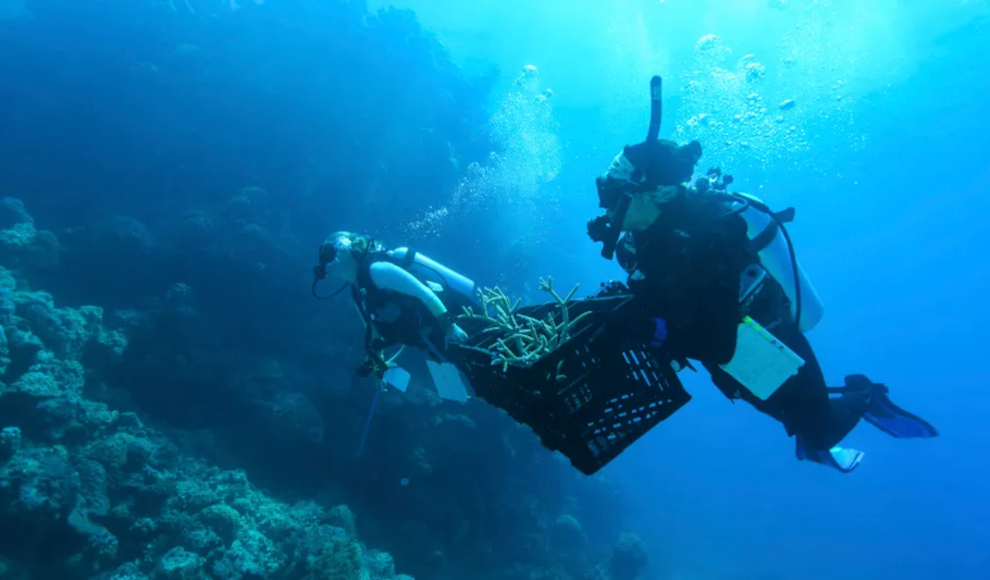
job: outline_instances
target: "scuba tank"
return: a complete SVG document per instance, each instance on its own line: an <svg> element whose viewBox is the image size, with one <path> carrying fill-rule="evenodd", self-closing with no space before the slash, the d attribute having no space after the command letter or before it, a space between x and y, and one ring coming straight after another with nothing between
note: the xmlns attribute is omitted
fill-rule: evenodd
<svg viewBox="0 0 990 580"><path fill-rule="evenodd" d="M775 217L757 197L741 193L733 193L737 203L745 204L740 214L747 224L747 234L750 240L755 240L770 228L776 230L772 238L758 252L760 265L781 287L789 300L792 318L799 321L800 332L810 331L820 322L824 313L824 307L818 295L804 271L797 262L788 236L782 235L782 225L774 225ZM797 310L800 304L800 315ZM795 274L798 279L795 284Z"/></svg>
<svg viewBox="0 0 990 580"><path fill-rule="evenodd" d="M401 247L388 252L388 256L398 265L402 266L418 278L425 282L432 282L441 286L443 290L457 294L462 302L474 303L476 286L474 281L418 252L405 247ZM445 301L443 295L440 299Z"/></svg>

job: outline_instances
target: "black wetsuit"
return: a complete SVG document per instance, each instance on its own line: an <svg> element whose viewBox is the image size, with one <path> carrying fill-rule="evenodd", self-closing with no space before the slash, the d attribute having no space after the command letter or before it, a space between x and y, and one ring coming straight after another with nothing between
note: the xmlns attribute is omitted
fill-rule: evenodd
<svg viewBox="0 0 990 580"><path fill-rule="evenodd" d="M799 435L809 448L827 449L835 445L851 430L862 415L865 404L855 405L852 397L838 404L830 400L825 378L809 343L792 319L787 295L771 277L767 278L751 303L742 306L739 301L741 275L746 268L758 262L758 256L747 235L746 221L737 213L733 214L726 203L715 196L690 191L665 205L660 217L648 231L634 234L638 270L642 272L642 281L630 276L629 286L641 299L642 312L666 320L668 332L665 344L673 356L700 361L710 373L716 386L729 398L746 400L757 409L781 422L790 435ZM805 360L805 364L766 401L758 399L718 366L730 361L736 348L737 328L746 314L750 316Z"/></svg>

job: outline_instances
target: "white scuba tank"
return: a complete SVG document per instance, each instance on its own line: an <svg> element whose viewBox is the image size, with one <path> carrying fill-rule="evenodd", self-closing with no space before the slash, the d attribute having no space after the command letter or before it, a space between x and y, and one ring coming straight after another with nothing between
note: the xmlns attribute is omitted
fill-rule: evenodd
<svg viewBox="0 0 990 580"><path fill-rule="evenodd" d="M794 280L795 265L792 261L792 255L786 237L778 230L772 241L759 253L760 264L772 278L779 283L791 303L790 307L792 316L797 317L797 287ZM797 267L799 280L801 301L800 330L806 332L814 328L820 321L824 313L822 301L798 262ZM751 205L740 214L747 223L747 235L752 240L767 228L772 222L771 216ZM751 195L739 193L737 194L762 205L762 201Z"/></svg>
<svg viewBox="0 0 990 580"><path fill-rule="evenodd" d="M474 281L433 260L419 252L414 251L413 258L407 266L411 273L423 280L438 284L445 290L456 293L470 301L474 301L476 285ZM410 250L405 247L390 250L388 254L391 258L401 262L407 260Z"/></svg>

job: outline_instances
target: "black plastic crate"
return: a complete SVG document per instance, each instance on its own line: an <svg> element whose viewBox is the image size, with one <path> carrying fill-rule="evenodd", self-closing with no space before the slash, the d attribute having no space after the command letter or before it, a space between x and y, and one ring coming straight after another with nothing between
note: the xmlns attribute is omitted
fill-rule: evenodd
<svg viewBox="0 0 990 580"><path fill-rule="evenodd" d="M621 325L613 322L623 318L623 311L633 300L626 295L572 301L568 306L571 320L585 312L590 312L566 343L528 367L493 365L493 346L498 338L505 338L497 333L479 333L458 351L455 361L471 382L477 396L504 410L517 421L531 427L547 449L561 451L577 469L589 475L601 469L652 428L669 417L690 400L664 350L647 347L628 338ZM554 302L543 305L518 309L520 314L543 319L552 310L559 318L560 306ZM557 381L558 368L565 379Z"/></svg>

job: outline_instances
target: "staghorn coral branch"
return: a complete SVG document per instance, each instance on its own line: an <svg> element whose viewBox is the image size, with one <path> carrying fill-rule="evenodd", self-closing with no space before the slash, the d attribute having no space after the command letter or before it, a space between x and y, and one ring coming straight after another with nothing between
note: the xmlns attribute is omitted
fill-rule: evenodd
<svg viewBox="0 0 990 580"><path fill-rule="evenodd" d="M481 312L475 312L471 307L465 307L460 318L487 323L484 333L497 333L501 335L496 341L491 366L502 366L504 373L511 366L527 367L559 348L571 338L573 329L591 314L586 311L571 321L569 306L579 287L575 285L565 297L561 297L554 288L552 278L540 279L540 289L550 294L559 307L559 318L553 311L549 312L544 320L517 313L521 303L519 299L513 301L500 287L478 289ZM560 382L567 378L562 374L563 361L559 362L555 375Z"/></svg>

